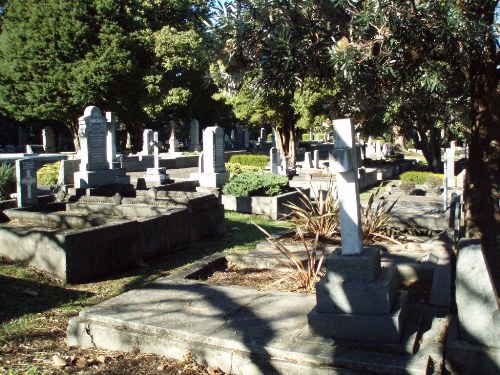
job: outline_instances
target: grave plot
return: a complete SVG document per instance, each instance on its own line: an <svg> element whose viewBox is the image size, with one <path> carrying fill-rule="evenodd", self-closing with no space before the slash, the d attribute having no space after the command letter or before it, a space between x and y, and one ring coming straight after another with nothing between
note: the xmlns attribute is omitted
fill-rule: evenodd
<svg viewBox="0 0 500 375"><path fill-rule="evenodd" d="M374 246L366 247L359 237L359 200L352 204L348 192L357 185L351 175L357 169L352 164L349 148L345 146L346 153L338 158L346 192L341 197L342 244L328 249L331 253L326 262L326 274L313 294L303 294L259 288L257 284L249 286L211 284L209 276L216 270L224 269L228 262L258 268L275 268L280 254L272 247L260 247L250 254L213 255L177 273L83 311L68 324L68 344L117 350L148 352L180 359L188 351L210 366L218 366L226 372L238 374L352 374L361 373L398 374L421 374L440 373L443 363L443 336L446 330L450 286L442 282L432 289L429 303L414 303L408 296L408 292L400 290L400 282L415 277L428 278L434 282L439 269L449 276L449 261L450 243L445 237L430 240L413 251L404 245L391 251ZM449 296L438 302L434 299L442 290ZM302 260L305 256L297 249L297 257ZM436 257L444 259L442 264L436 263ZM367 294L366 290L374 290L374 294ZM347 245L350 251L342 252Z"/></svg>
<svg viewBox="0 0 500 375"><path fill-rule="evenodd" d="M74 283L92 280L126 269L134 265L138 260L171 252L188 243L208 235L218 235L225 231L222 207L215 196L192 193L191 195L181 192L170 192L169 197L154 199L148 198L86 197L81 197L70 203L60 203L42 204L31 207L4 210L0 227L0 254L13 260L26 261L33 266L53 274L67 282Z"/></svg>

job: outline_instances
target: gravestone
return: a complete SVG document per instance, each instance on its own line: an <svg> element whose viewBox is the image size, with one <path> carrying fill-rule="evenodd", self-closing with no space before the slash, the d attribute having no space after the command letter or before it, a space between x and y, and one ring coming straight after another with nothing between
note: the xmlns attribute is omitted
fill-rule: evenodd
<svg viewBox="0 0 500 375"><path fill-rule="evenodd" d="M119 168L119 163L116 163L116 128L117 122L115 113L111 112L106 112L107 128L106 144L107 152L107 160L111 168Z"/></svg>
<svg viewBox="0 0 500 375"><path fill-rule="evenodd" d="M281 159L281 164L279 172L279 174L284 175L288 175L289 171L289 157L285 157Z"/></svg>
<svg viewBox="0 0 500 375"><path fill-rule="evenodd" d="M224 145L224 132L222 128L216 125L211 127L207 127L203 132L203 173L199 175L200 186L202 187L217 188L223 186L229 179L229 173L225 168Z"/></svg>
<svg viewBox="0 0 500 375"><path fill-rule="evenodd" d="M231 140L234 141L235 139L235 133L234 129L232 129L230 135Z"/></svg>
<svg viewBox="0 0 500 375"><path fill-rule="evenodd" d="M312 129L310 129L309 134L309 140L311 143L314 139L314 135Z"/></svg>
<svg viewBox="0 0 500 375"><path fill-rule="evenodd" d="M276 133L274 128L272 128L272 137L271 139L272 143L272 147L276 147Z"/></svg>
<svg viewBox="0 0 500 375"><path fill-rule="evenodd" d="M445 155L445 159L447 174L446 172L447 185L449 188L453 188L456 186L455 181L455 149L456 148L452 147L450 148L446 148Z"/></svg>
<svg viewBox="0 0 500 375"><path fill-rule="evenodd" d="M175 123L172 123L172 127L171 134L169 140L169 152L170 154L174 154L177 152L179 152L179 143L176 137L175 132Z"/></svg>
<svg viewBox="0 0 500 375"><path fill-rule="evenodd" d="M248 129L244 129L243 132L243 147L246 149L248 149L250 144L249 141L249 131Z"/></svg>
<svg viewBox="0 0 500 375"><path fill-rule="evenodd" d="M381 160L382 158L381 142L380 141L376 141L375 144L375 159L377 160Z"/></svg>
<svg viewBox="0 0 500 375"><path fill-rule="evenodd" d="M395 266L381 267L380 249L376 247L364 247L362 242L357 158L354 139L354 127L351 119L333 120L334 132L334 149L331 153L330 159L336 174L340 216L341 238L341 247L334 250L328 257L326 263L326 276L317 284L316 291L317 306L308 314L309 325L313 333L326 337L355 341L368 341L390 343L399 342L408 307L407 293L398 294L399 276Z"/></svg>
<svg viewBox="0 0 500 375"><path fill-rule="evenodd" d="M389 150L387 142L386 144L385 142L382 146L381 154L381 158L382 160L386 160L389 154Z"/></svg>
<svg viewBox="0 0 500 375"><path fill-rule="evenodd" d="M34 206L38 204L37 193L37 181L35 159L31 158L23 158L15 161L16 169L17 197L17 201L18 207L25 207Z"/></svg>
<svg viewBox="0 0 500 375"><path fill-rule="evenodd" d="M278 174L279 170L280 161L279 152L276 147L272 147L270 150L270 167L271 173L276 174Z"/></svg>
<svg viewBox="0 0 500 375"><path fill-rule="evenodd" d="M159 158L159 149L161 146L161 142L159 141L158 132L153 132L153 139L150 144L153 148L154 162L154 168L147 168L146 173L144 176L144 180L147 188L166 184L169 180L169 175L166 174L166 169L160 167Z"/></svg>
<svg viewBox="0 0 500 375"><path fill-rule="evenodd" d="M152 148L151 143L153 140L153 130L151 129L145 129L143 132L143 146L141 154L144 155L151 155L153 152L153 146Z"/></svg>
<svg viewBox="0 0 500 375"><path fill-rule="evenodd" d="M47 153L52 153L56 152L56 139L55 134L52 128L50 127L46 127L42 129L42 140L44 151Z"/></svg>
<svg viewBox="0 0 500 375"><path fill-rule="evenodd" d="M26 147L26 153L29 154L41 154L45 153L45 149L43 145L33 145L27 144ZM8 151L6 152L10 152L12 151Z"/></svg>
<svg viewBox="0 0 500 375"><path fill-rule="evenodd" d="M262 145L266 144L267 139L265 138L267 137L266 130L265 128L261 128L260 131L260 144Z"/></svg>
<svg viewBox="0 0 500 375"><path fill-rule="evenodd" d="M311 154L311 152L305 152L304 157L304 162L302 168L305 169L311 169L313 168L313 164Z"/></svg>
<svg viewBox="0 0 500 375"><path fill-rule="evenodd" d="M320 167L320 155L319 150L314 150L313 155L314 156L313 161L313 168L315 169L319 169Z"/></svg>
<svg viewBox="0 0 500 375"><path fill-rule="evenodd" d="M107 157L107 138L108 128L107 119L102 114L99 108L94 106L90 106L85 109L83 116L79 118L79 125L78 134L80 139L81 151L81 155L80 170L74 174L74 178L75 188L84 188L107 185L116 183L116 175L110 167Z"/></svg>
<svg viewBox="0 0 500 375"><path fill-rule="evenodd" d="M190 125L190 138L189 151L193 152L202 150L201 149L201 148L199 136L199 121L196 119L192 119Z"/></svg>

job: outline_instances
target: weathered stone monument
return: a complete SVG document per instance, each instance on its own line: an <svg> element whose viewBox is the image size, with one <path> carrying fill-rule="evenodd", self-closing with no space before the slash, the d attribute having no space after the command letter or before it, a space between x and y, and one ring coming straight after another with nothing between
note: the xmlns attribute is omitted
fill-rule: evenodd
<svg viewBox="0 0 500 375"><path fill-rule="evenodd" d="M55 134L52 128L50 127L46 127L42 129L42 139L44 151L47 153L52 153L56 152L56 139Z"/></svg>
<svg viewBox="0 0 500 375"><path fill-rule="evenodd" d="M172 127L171 134L169 140L169 151L168 149L169 154L174 154L177 152L179 152L179 143L176 137L175 132L175 123L172 123Z"/></svg>
<svg viewBox="0 0 500 375"><path fill-rule="evenodd" d="M202 150L201 149L201 148L199 136L199 121L196 119L192 119L190 125L190 138L189 151L193 152Z"/></svg>
<svg viewBox="0 0 500 375"><path fill-rule="evenodd" d="M37 190L37 182L35 160L31 158L24 158L15 161L16 168L17 194L17 201L18 207L25 207L34 206L38 203Z"/></svg>
<svg viewBox="0 0 500 375"><path fill-rule="evenodd" d="M375 159L378 160L382 160L382 146L380 141L375 141Z"/></svg>
<svg viewBox="0 0 500 375"><path fill-rule="evenodd" d="M107 138L108 128L107 119L102 114L100 109L94 106L90 106L85 109L83 116L79 118L79 127L78 134L80 138L81 154L80 170L74 174L74 184L75 188L83 188L107 185L116 183L116 173L110 167L107 157Z"/></svg>
<svg viewBox="0 0 500 375"><path fill-rule="evenodd" d="M278 174L279 170L280 160L279 152L277 148L276 147L272 147L270 150L270 167L271 173L276 174Z"/></svg>
<svg viewBox="0 0 500 375"><path fill-rule="evenodd" d="M224 132L222 128L216 125L211 127L207 127L203 132L203 173L199 174L200 187L204 187L217 188L222 186L229 180L229 173L225 168L224 145Z"/></svg>
<svg viewBox="0 0 500 375"><path fill-rule="evenodd" d="M453 147L449 147L451 148L446 148L445 152L445 156L446 170L447 172L445 177L447 181L447 186L451 188L455 188L456 184L455 183L455 148Z"/></svg>
<svg viewBox="0 0 500 375"><path fill-rule="evenodd" d="M313 155L313 168L315 169L319 169L320 167L320 162L319 157L320 159L319 150L314 150Z"/></svg>
<svg viewBox="0 0 500 375"><path fill-rule="evenodd" d="M302 166L303 169L311 169L313 168L313 164L311 156L311 152L305 152L304 155L304 162Z"/></svg>
<svg viewBox="0 0 500 375"><path fill-rule="evenodd" d="M308 316L309 325L313 333L326 337L355 341L395 343L399 342L404 321L406 317L408 302L406 293L398 294L399 282L399 275L395 266L381 267L380 248L363 246L361 231L359 190L357 158L354 139L354 127L351 119L334 120L334 149L330 158L334 164L333 168L336 172L340 211L341 247L334 250L327 260L325 277L317 284L316 291L317 305Z"/></svg>
<svg viewBox="0 0 500 375"><path fill-rule="evenodd" d="M106 112L107 128L106 146L107 150L107 160L111 168L119 168L119 163L116 162L116 128L117 124L116 117L115 113L111 112Z"/></svg>
<svg viewBox="0 0 500 375"><path fill-rule="evenodd" d="M266 130L265 128L261 128L260 131L260 139L259 141L261 146L265 144L266 144L267 141L266 136L267 138Z"/></svg>
<svg viewBox="0 0 500 375"><path fill-rule="evenodd" d="M158 132L153 132L153 139L151 142L151 146L153 147L154 161L154 168L147 168L146 175L144 175L144 179L147 187L149 188L155 186L162 185L167 183L169 179L169 175L166 174L166 169L160 167L159 158L159 149L161 145L158 136Z"/></svg>
<svg viewBox="0 0 500 375"><path fill-rule="evenodd" d="M144 155L151 155L153 152L153 146L152 148L151 143L153 140L153 130L151 129L145 129L143 132L143 146L141 154Z"/></svg>

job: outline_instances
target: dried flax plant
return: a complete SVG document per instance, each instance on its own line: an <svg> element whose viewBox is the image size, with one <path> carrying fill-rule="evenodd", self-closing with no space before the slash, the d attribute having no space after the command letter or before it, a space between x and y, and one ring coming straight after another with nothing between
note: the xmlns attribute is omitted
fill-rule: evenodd
<svg viewBox="0 0 500 375"><path fill-rule="evenodd" d="M266 240L274 246L279 252L285 256L285 261L281 258L276 257L277 261L293 270L296 277L299 282L301 287L308 290L312 290L322 275L322 266L324 258L324 251L318 258L317 249L318 239L319 237L317 233L316 235L314 243L311 248L308 245L301 228L297 227L297 232L305 249L306 259L305 265L299 257L287 248L273 236L258 224L254 223L255 226L266 236Z"/></svg>
<svg viewBox="0 0 500 375"><path fill-rule="evenodd" d="M290 203L284 205L291 208L292 212L290 216L290 220L307 235L314 235L323 238L334 238L340 236L339 225L339 209L338 198L332 180L330 180L327 189L326 197L321 191L316 194L313 188L314 199L312 199L301 190L297 191L301 194L300 201L300 205Z"/></svg>

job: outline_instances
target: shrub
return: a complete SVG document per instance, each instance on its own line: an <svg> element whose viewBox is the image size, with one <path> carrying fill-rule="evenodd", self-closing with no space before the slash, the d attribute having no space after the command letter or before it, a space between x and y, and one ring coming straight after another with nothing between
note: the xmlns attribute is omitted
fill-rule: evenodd
<svg viewBox="0 0 500 375"><path fill-rule="evenodd" d="M228 183L225 184L223 188L223 193L227 195L240 196L273 196L278 195L286 191L289 187L289 179L285 176L281 176L268 173L244 172L243 173L232 175Z"/></svg>
<svg viewBox="0 0 500 375"><path fill-rule="evenodd" d="M261 170L265 168L269 162L270 157L266 155L250 154L238 154L231 156L229 163L237 163L245 166L259 167Z"/></svg>
<svg viewBox="0 0 500 375"><path fill-rule="evenodd" d="M57 184L59 173L60 166L60 162L56 162L54 163L47 164L40 168L37 172L37 183L41 185L53 185Z"/></svg>
<svg viewBox="0 0 500 375"><path fill-rule="evenodd" d="M427 178L425 183L429 190L433 192L438 195L442 192L440 190L443 185L444 179L444 175L442 174L430 174Z"/></svg>
<svg viewBox="0 0 500 375"><path fill-rule="evenodd" d="M428 176L432 174L431 172L408 171L401 174L400 177L401 182L411 181L416 184L422 185L425 184L426 180L427 180Z"/></svg>
<svg viewBox="0 0 500 375"><path fill-rule="evenodd" d="M16 166L4 163L0 165L0 200L6 199L11 193L15 192L16 188L15 173L15 167Z"/></svg>
<svg viewBox="0 0 500 375"><path fill-rule="evenodd" d="M237 174L245 172L260 172L264 169L262 168L253 166L243 165L239 163L234 163L228 162L230 163L225 163L225 166L228 172L229 171L231 175L236 174Z"/></svg>
<svg viewBox="0 0 500 375"><path fill-rule="evenodd" d="M309 133L306 133L302 134L301 140L304 141L311 141L310 136L310 134Z"/></svg>
<svg viewBox="0 0 500 375"><path fill-rule="evenodd" d="M406 181L402 181L400 185L401 190L403 190L405 194L406 195L410 195L413 190L414 190L416 186L415 182L411 181L412 180L408 180Z"/></svg>

